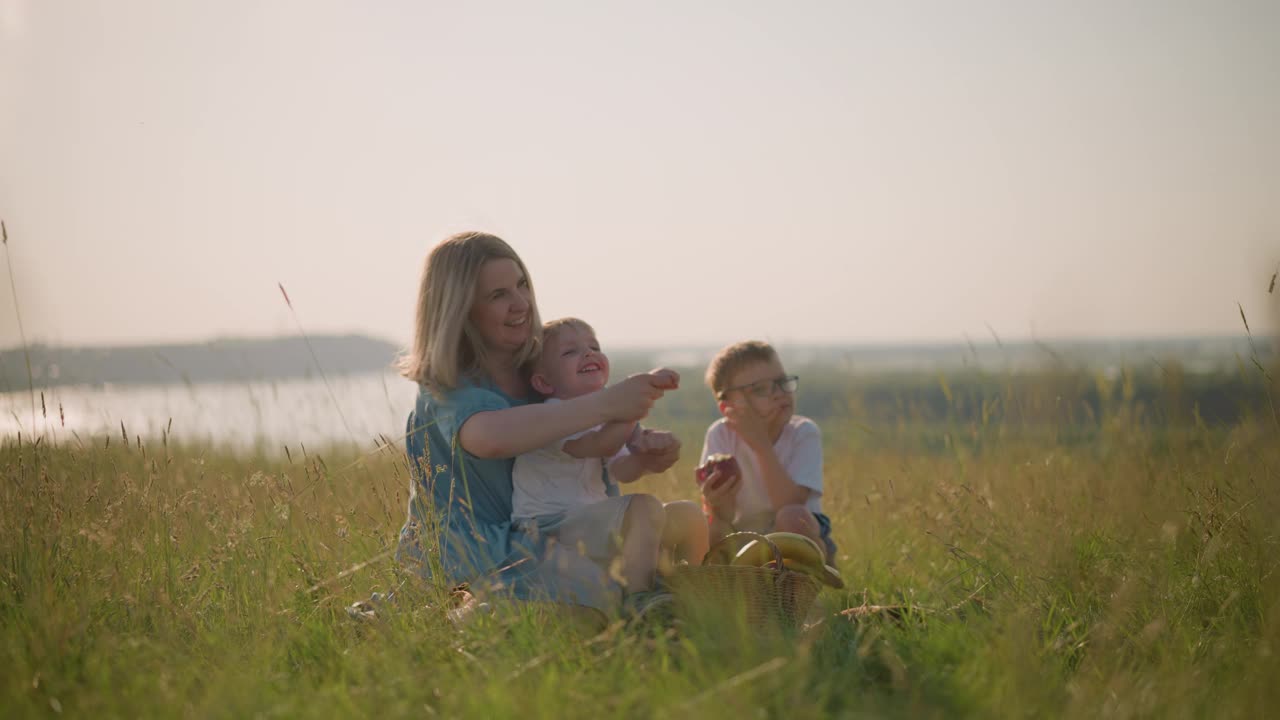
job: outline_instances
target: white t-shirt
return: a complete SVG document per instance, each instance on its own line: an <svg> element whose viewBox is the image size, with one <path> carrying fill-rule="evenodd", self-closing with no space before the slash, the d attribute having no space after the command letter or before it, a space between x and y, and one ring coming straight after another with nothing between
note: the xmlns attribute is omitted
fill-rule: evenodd
<svg viewBox="0 0 1280 720"><path fill-rule="evenodd" d="M812 513L821 512L821 497L823 490L822 445L821 433L816 423L806 417L795 415L784 428L773 447L781 464L795 483L812 490L805 504ZM751 516L773 511L755 456L745 442L721 419L711 425L707 432L700 463L705 462L710 455L717 453L732 454L737 460L743 477L737 493L735 523Z"/></svg>
<svg viewBox="0 0 1280 720"><path fill-rule="evenodd" d="M551 445L517 456L513 468L513 520L532 518L559 513L608 498L603 475L605 459L597 458L575 458L562 450L565 443L600 428L597 426L559 440ZM544 402L559 402L554 397Z"/></svg>

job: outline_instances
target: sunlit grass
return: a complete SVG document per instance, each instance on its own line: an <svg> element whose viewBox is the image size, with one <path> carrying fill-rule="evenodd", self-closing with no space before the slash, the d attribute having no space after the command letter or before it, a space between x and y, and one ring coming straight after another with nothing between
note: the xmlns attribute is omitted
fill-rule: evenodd
<svg viewBox="0 0 1280 720"><path fill-rule="evenodd" d="M760 639L714 628L688 627L675 638L615 628L596 638L535 608L506 609L459 630L446 622L446 589L410 583L385 557L343 577L344 571L387 553L403 520L408 481L402 452L238 456L152 442L19 445L11 439L0 450L0 701L6 716L50 714L269 716L379 715L533 717L665 716L683 712L714 717L873 715L1265 716L1280 706L1280 447L1278 428L1260 419L1227 428L1149 425L1120 398L1084 439L1065 442L1069 427L959 422L871 430L854 422L826 422L827 511L833 518L848 590L822 594L816 625L794 635ZM689 450L675 471L633 487L670 499L692 496L691 470L703 427L676 427ZM374 623L354 623L343 606L388 588L400 591L398 604ZM852 620L839 612L864 603L905 606L905 618Z"/></svg>

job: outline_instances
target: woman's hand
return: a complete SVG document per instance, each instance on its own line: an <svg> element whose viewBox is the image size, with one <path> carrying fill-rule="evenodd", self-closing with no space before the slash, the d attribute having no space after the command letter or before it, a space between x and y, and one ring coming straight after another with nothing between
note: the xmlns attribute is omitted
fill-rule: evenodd
<svg viewBox="0 0 1280 720"><path fill-rule="evenodd" d="M673 390L678 389L680 377L677 371L667 368L659 368L648 373L652 378L652 382L658 387L664 390Z"/></svg>
<svg viewBox="0 0 1280 720"><path fill-rule="evenodd" d="M679 374L672 370L661 368L651 372L635 374L605 390L606 396L606 410L609 420L619 422L634 422L643 419L648 413L657 399L661 398L666 391L676 389L679 383Z"/></svg>

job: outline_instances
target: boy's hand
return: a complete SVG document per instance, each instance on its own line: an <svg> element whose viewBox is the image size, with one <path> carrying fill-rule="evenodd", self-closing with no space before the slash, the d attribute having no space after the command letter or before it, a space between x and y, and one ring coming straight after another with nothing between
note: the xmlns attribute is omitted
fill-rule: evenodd
<svg viewBox="0 0 1280 720"><path fill-rule="evenodd" d="M670 432L642 428L635 438L626 445L631 454L662 454L674 449L678 451L680 444L679 440Z"/></svg>
<svg viewBox="0 0 1280 720"><path fill-rule="evenodd" d="M767 421L752 408L748 405L737 405L722 401L719 406L729 428L740 437L753 451L772 445L769 435Z"/></svg>
<svg viewBox="0 0 1280 720"><path fill-rule="evenodd" d="M736 494L741 481L741 472L737 470L727 470L723 468L716 468L707 478L701 486L704 504L711 512L712 516L725 522L732 522L736 511Z"/></svg>
<svg viewBox="0 0 1280 720"><path fill-rule="evenodd" d="M636 444L635 450L628 446L633 456L637 457L645 473L663 473L678 461L681 445L679 440L670 432L645 430Z"/></svg>

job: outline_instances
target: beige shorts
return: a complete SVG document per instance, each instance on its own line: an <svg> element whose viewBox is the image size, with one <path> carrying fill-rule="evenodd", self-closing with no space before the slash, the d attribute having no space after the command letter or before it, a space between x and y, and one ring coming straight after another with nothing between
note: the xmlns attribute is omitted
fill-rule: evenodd
<svg viewBox="0 0 1280 720"><path fill-rule="evenodd" d="M534 537L545 537L607 566L619 552L625 515L632 496L626 495L610 498L577 507L562 513L519 519L514 522L526 533Z"/></svg>

